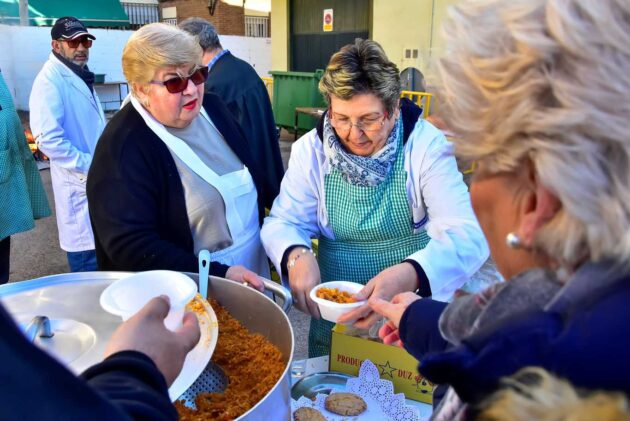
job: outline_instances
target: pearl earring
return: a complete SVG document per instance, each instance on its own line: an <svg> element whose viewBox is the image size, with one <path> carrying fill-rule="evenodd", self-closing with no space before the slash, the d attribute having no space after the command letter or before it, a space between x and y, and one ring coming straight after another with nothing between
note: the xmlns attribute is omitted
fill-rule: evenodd
<svg viewBox="0 0 630 421"><path fill-rule="evenodd" d="M511 232L507 234L506 239L506 243L510 248L515 249L520 249L522 246L522 241L520 237L516 234L512 232Z"/></svg>

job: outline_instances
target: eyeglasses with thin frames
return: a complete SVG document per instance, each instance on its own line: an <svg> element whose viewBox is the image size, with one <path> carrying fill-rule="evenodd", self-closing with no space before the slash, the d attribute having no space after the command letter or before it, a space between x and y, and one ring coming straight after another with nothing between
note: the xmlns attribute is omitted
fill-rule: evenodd
<svg viewBox="0 0 630 421"><path fill-rule="evenodd" d="M86 48L90 48L92 45L93 40L86 37L81 37L83 38L69 40L59 39L58 41L67 43L67 45L71 48L78 48L79 44L81 44Z"/></svg>
<svg viewBox="0 0 630 421"><path fill-rule="evenodd" d="M169 79L165 81L161 81L151 80L150 83L152 84L164 86L168 92L173 94L182 92L186 89L188 85L188 81L191 80L195 85L199 85L203 83L207 80L208 76L208 69L206 66L195 69L189 76L185 77L177 77Z"/></svg>
<svg viewBox="0 0 630 421"><path fill-rule="evenodd" d="M380 130L383 126L388 117L388 113L386 111L382 118L381 117L365 119L360 120L356 123L352 123L350 119L346 117L338 118L331 110L330 114L331 118L331 124L337 132L349 132L353 126L360 130L364 132L372 132Z"/></svg>

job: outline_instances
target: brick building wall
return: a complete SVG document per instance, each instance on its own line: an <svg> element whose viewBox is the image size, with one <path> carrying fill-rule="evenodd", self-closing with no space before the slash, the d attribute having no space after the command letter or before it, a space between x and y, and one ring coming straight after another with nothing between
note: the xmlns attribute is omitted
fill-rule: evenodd
<svg viewBox="0 0 630 421"><path fill-rule="evenodd" d="M166 7L177 7L177 21L180 22L189 17L200 17L208 20L214 25L219 35L232 35L243 36L245 32L244 19L244 7L231 6L218 0L213 17L210 15L208 7L208 0L165 0L160 2L160 11Z"/></svg>

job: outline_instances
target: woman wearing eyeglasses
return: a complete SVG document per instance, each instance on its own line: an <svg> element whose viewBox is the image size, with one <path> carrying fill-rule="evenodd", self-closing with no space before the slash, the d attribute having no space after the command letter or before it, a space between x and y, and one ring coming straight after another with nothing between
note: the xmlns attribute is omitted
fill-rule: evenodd
<svg viewBox="0 0 630 421"><path fill-rule="evenodd" d="M96 243L97 260L101 270L139 270L164 269L194 272L198 270L197 256L202 249L211 251L210 273L250 284L261 290L262 285L256 274L268 276L269 269L259 237L262 209L273 200L257 189L261 184L256 162L250 155L241 130L218 97L202 93L208 73L207 68L201 65L201 50L195 38L178 28L164 24L151 24L143 27L131 36L123 51L123 70L131 91L131 102L123 107L109 123L98 143L88 179L87 194Z"/></svg>
<svg viewBox="0 0 630 421"><path fill-rule="evenodd" d="M264 246L286 285L290 287L297 307L313 317L309 337L309 357L329 353L331 323L320 320L317 305L308 298L311 289L322 281L343 280L367 284L357 298L390 298L402 291L417 291L420 296L446 300L488 259L488 248L471 207L468 192L443 134L421 118L421 109L406 100L400 101L401 84L398 70L375 41L359 40L333 55L318 88L330 104L316 128L295 143L279 196L275 201L261 233ZM363 329L372 325L378 318L366 304L345 316L341 321ZM315 257L310 248L312 238L319 238L319 256Z"/></svg>

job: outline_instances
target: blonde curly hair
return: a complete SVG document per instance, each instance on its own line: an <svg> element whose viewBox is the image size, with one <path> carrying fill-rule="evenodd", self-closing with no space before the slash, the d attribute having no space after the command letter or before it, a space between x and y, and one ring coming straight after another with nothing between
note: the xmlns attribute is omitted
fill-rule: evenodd
<svg viewBox="0 0 630 421"><path fill-rule="evenodd" d="M470 418L479 421L526 421L530 420L547 421L588 421L592 420L605 421L630 421L630 407L627 400L623 394L603 391L596 391L576 390L569 382L558 378L539 367L526 367L510 377L502 378L500 389L483 401L471 411L475 415Z"/></svg>
<svg viewBox="0 0 630 421"><path fill-rule="evenodd" d="M448 47L438 65L445 99L445 115L452 130L460 135L455 141L456 152L462 159L479 161L487 173L519 172L528 159L532 163L538 180L559 198L563 208L536 235L534 246L567 268L574 268L585 260L611 259L627 267L630 262L630 136L628 120L630 116L630 2L626 0L583 1L579 0L468 0L450 9L444 30Z"/></svg>

